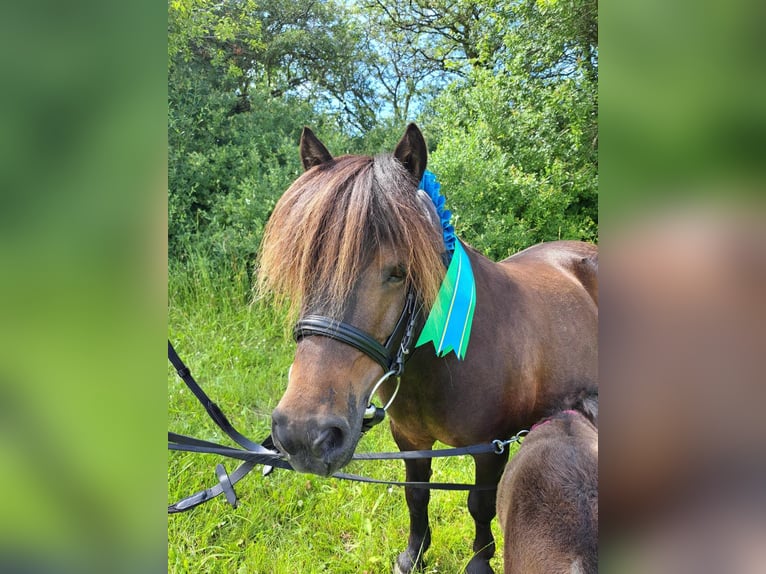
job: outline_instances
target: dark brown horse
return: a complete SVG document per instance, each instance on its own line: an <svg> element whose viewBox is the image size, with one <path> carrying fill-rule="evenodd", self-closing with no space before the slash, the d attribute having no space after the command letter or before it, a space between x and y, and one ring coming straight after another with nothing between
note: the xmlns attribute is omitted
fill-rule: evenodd
<svg viewBox="0 0 766 574"><path fill-rule="evenodd" d="M504 536L504 574L595 574L598 570L598 433L593 420L574 410L565 410L535 425L525 439L520 449L508 463L498 486L497 513Z"/></svg>
<svg viewBox="0 0 766 574"><path fill-rule="evenodd" d="M300 153L306 172L294 182L276 205L265 232L259 267L260 289L289 302L296 316L300 315L298 343L285 394L272 414L272 432L276 444L296 470L328 476L349 462L361 435L363 414L387 363L379 357L383 344L395 349L403 335L400 328L409 296L414 292L425 310L414 326L417 334L445 276L444 241L438 215L430 198L417 187L426 167L427 147L419 129L411 123L392 155L333 157L308 128L301 136ZM470 345L463 361L451 354L439 359L430 343L409 353L397 397L389 408L393 437L401 450L430 449L436 440L459 447L509 437L584 391L597 388L597 345L596 246L579 242L561 241L533 246L497 264L465 245L475 278L476 302ZM471 573L492 573L488 562L495 552L490 524L495 514L495 489L470 492L468 506L475 523L474 555L466 570ZM409 546L398 556L396 569L407 574L419 564L430 543L427 490L404 489L410 515ZM476 484L497 485L506 457L490 454L475 457ZM407 481L429 481L431 460L406 461ZM388 403L397 387L393 377L381 385L377 394ZM332 325L343 325L346 338L335 336Z"/></svg>

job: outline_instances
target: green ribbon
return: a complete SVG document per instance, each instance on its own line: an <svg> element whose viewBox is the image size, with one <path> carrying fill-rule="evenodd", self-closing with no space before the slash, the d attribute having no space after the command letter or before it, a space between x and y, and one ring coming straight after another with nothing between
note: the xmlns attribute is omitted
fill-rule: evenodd
<svg viewBox="0 0 766 574"><path fill-rule="evenodd" d="M465 356L470 337L476 300L475 282L470 261L460 242L457 240L451 262L429 315L415 347L421 346L432 341L438 357L443 357L453 350L461 361Z"/></svg>

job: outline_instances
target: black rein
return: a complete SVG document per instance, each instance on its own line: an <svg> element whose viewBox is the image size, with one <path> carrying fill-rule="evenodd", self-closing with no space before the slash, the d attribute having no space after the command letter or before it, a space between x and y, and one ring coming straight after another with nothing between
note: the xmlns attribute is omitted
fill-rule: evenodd
<svg viewBox="0 0 766 574"><path fill-rule="evenodd" d="M168 431L168 450L213 454L244 461L235 471L229 475L222 464L216 465L217 485L196 493L168 506L168 514L186 511L223 493L231 505L236 507L238 503L233 486L258 465L264 466L264 477L275 467L293 471L289 463L275 449L270 436L258 444L238 432L215 402L211 400L195 380L190 371L177 354L172 345L168 340L168 357L178 374L204 407L210 416L223 432L242 448L230 447ZM352 460L370 460L417 459L494 453L501 454L510 443L518 442L526 431L521 431L509 440L456 448L421 451L410 451L379 453L356 453ZM493 490L497 485L478 485L454 483L408 482L380 480L347 473L335 473L332 478L370 483L425 489L448 490ZM402 357L408 350L412 334L410 326L403 334L400 349L391 366L396 367L395 361L403 361ZM410 302L409 298L399 322L405 315ZM398 323L389 341L401 328ZM310 333L327 336L324 332ZM408 319L408 326L415 322ZM320 331L325 329L320 325Z"/></svg>

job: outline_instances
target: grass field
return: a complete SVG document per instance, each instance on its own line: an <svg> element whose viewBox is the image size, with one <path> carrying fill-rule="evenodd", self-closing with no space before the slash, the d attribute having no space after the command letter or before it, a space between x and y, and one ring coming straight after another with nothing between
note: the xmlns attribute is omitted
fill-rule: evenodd
<svg viewBox="0 0 766 574"><path fill-rule="evenodd" d="M241 504L234 510L222 496L186 513L168 516L168 572L193 572L287 574L333 573L389 573L397 555L405 547L409 528L403 488L360 484L277 470L265 479L257 469L235 486ZM293 348L281 317L265 305L251 305L247 273L233 264L231 269L216 272L201 257L184 266L178 266L169 273L169 338L202 386L241 432L253 439L261 439L269 433L270 414L284 390ZM463 571L472 554L473 523L466 506L467 493L434 491L429 505L433 538L431 549L427 552L425 573L457 573ZM169 430L227 444L230 444L168 365ZM170 452L168 463L168 503L215 484L214 465L222 460L215 456ZM434 460L434 481L473 482L473 464L470 458ZM353 462L345 470L379 478L404 480L404 464L400 461ZM359 452L396 450L386 420L361 439ZM496 571L501 572L502 537L495 521L494 530L499 546L492 564ZM224 464L231 473L237 461L225 460Z"/></svg>

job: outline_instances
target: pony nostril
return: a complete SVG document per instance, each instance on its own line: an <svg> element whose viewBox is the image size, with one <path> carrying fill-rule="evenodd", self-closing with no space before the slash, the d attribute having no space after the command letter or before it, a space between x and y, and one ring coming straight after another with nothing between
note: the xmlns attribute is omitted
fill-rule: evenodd
<svg viewBox="0 0 766 574"><path fill-rule="evenodd" d="M343 423L336 419L328 420L323 424L315 420L303 421L299 424L290 420L282 410L275 409L272 414L272 436L277 447L283 454L287 455L289 460L294 461L296 457L303 457L307 455L316 459L325 459L332 458L338 451L342 450L347 433L343 429Z"/></svg>
<svg viewBox="0 0 766 574"><path fill-rule="evenodd" d="M272 414L272 436L278 449L285 454L290 454L294 451L292 443L289 439L287 431L287 418L279 411L275 409Z"/></svg>
<svg viewBox="0 0 766 574"><path fill-rule="evenodd" d="M324 457L343 445L344 434L341 428L335 426L331 426L320 431L312 443L311 448L311 452L317 457Z"/></svg>

